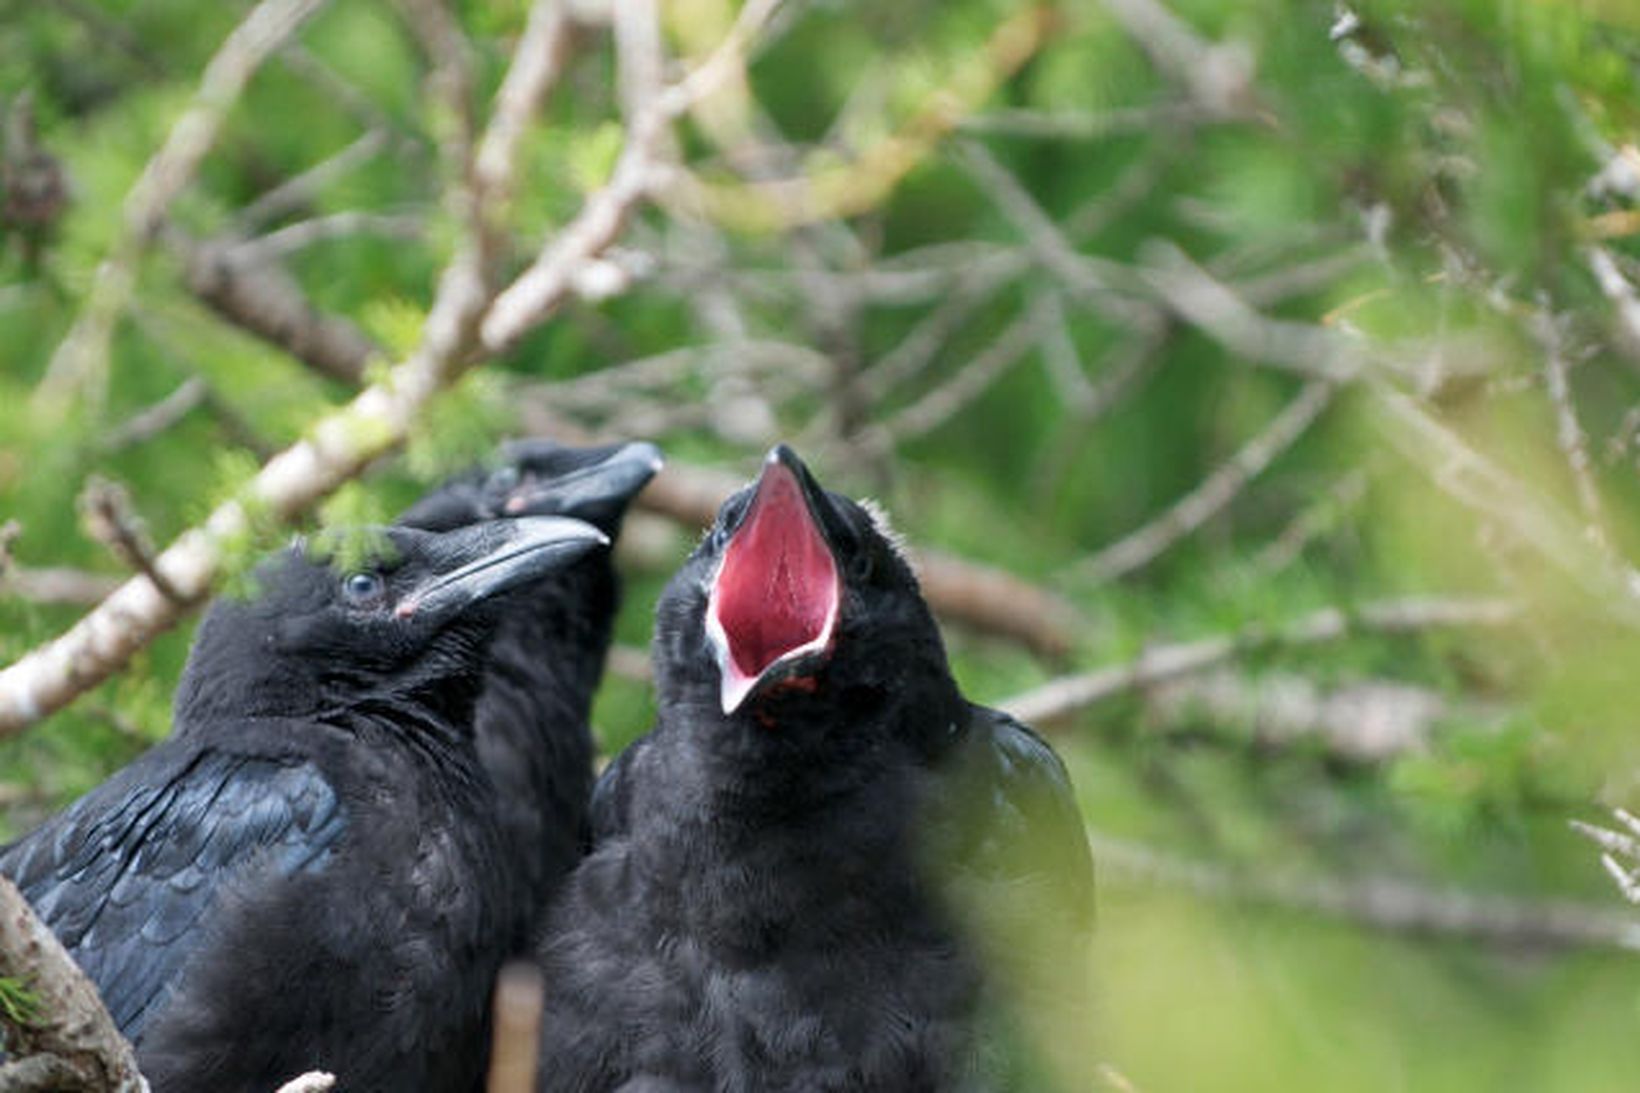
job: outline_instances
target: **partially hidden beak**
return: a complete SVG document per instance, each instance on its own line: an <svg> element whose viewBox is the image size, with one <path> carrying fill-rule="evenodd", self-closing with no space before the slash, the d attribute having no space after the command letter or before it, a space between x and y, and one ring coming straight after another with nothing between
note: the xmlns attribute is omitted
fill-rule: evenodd
<svg viewBox="0 0 1640 1093"><path fill-rule="evenodd" d="M610 543L608 537L587 522L565 517L525 517L516 519L487 521L436 535L449 567L430 579L399 603L396 613L401 619L416 616L436 620L452 617L481 602L541 578Z"/></svg>
<svg viewBox="0 0 1640 1093"><path fill-rule="evenodd" d="M665 463L658 448L640 440L598 449L558 449L556 461L564 465L551 473L529 473L510 491L501 508L508 515L548 513L583 519L608 529L614 526L635 495L655 476ZM552 464L551 456L542 461Z"/></svg>
<svg viewBox="0 0 1640 1093"><path fill-rule="evenodd" d="M814 511L806 469L789 448L781 444L770 453L745 514L725 550L710 591L705 626L719 663L723 713L733 713L762 682L784 676L783 670L808 656L831 648L841 597L841 582L834 556Z"/></svg>

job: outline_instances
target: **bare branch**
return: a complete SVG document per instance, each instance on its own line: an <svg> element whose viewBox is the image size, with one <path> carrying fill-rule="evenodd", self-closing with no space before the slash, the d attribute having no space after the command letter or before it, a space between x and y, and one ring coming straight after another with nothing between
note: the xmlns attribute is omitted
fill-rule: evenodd
<svg viewBox="0 0 1640 1093"><path fill-rule="evenodd" d="M387 144L387 134L382 128L371 128L341 150L263 193L241 209L234 217L234 235L247 235L258 228L307 205L331 183L377 155Z"/></svg>
<svg viewBox="0 0 1640 1093"><path fill-rule="evenodd" d="M1304 877L1189 860L1130 841L1090 832L1090 842L1103 877L1181 888L1202 897L1268 904L1351 921L1370 928L1416 934L1455 937L1514 948L1536 949L1572 947L1640 951L1640 923L1631 915L1566 900L1531 901L1451 889L1432 889L1412 881L1387 877Z"/></svg>
<svg viewBox="0 0 1640 1093"><path fill-rule="evenodd" d="M135 286L138 261L163 222L175 197L189 184L239 96L261 64L323 4L324 0L262 0L234 30L206 66L192 103L173 126L160 150L151 158L123 203L123 227L106 257L99 266L76 321L57 348L32 401L39 412L61 414L78 394L88 396L100 406L110 338Z"/></svg>
<svg viewBox="0 0 1640 1093"><path fill-rule="evenodd" d="M1557 439L1571 472L1578 501L1586 520L1585 533L1596 548L1609 556L1613 553L1610 540L1605 530L1601 499L1594 481L1586 437L1573 406L1563 337L1555 317L1544 307L1533 317L1532 328L1544 351L1545 386L1557 417Z"/></svg>
<svg viewBox="0 0 1640 1093"><path fill-rule="evenodd" d="M1110 698L1211 669L1247 653L1275 648L1295 648L1330 643L1358 633L1402 634L1449 627L1500 627L1512 624L1521 616L1517 605L1507 601L1479 599L1411 599L1371 602L1349 610L1329 606L1275 629L1257 623L1235 632L1189 642L1153 646L1131 661L1057 679L1000 703L1001 708L1024 721L1044 726L1061 721Z"/></svg>
<svg viewBox="0 0 1640 1093"><path fill-rule="evenodd" d="M37 1011L26 1025L11 1028L7 1040L21 1057L54 1056L60 1066L47 1066L50 1070L72 1076L68 1083L35 1087L40 1089L73 1088L104 1090L114 1093L147 1093L149 1087L140 1074L130 1045L123 1039L91 983L49 929L35 915L13 882L0 876L0 976L21 980L37 1000Z"/></svg>
<svg viewBox="0 0 1640 1093"><path fill-rule="evenodd" d="M1458 709L1437 691L1391 680L1373 679L1355 681L1326 689L1307 677L1289 673L1265 673L1253 677L1225 666L1197 677L1185 677L1158 686L1147 702L1147 720L1189 728L1204 724L1224 729L1261 750L1306 745L1334 760L1352 763L1378 763L1425 749L1437 723L1460 713L1467 719L1495 719L1495 710Z"/></svg>
<svg viewBox="0 0 1640 1093"><path fill-rule="evenodd" d="M193 376L183 382L171 393L111 429L101 438L100 445L104 451L113 452L144 443L172 428L196 408L205 402L209 393L209 386L202 377Z"/></svg>
<svg viewBox="0 0 1640 1093"><path fill-rule="evenodd" d="M520 147L530 123L561 74L571 37L572 27L562 0L536 0L531 8L526 27L515 48L512 61L496 95L491 118L475 154L472 174L477 200L487 219L500 224L511 201L515 170Z"/></svg>
<svg viewBox="0 0 1640 1093"><path fill-rule="evenodd" d="M1279 572L1292 564L1310 544L1336 527L1343 514L1351 510L1366 496L1369 474L1365 468L1356 468L1342 476L1323 492L1319 499L1299 512L1255 557L1255 564L1268 572Z"/></svg>
<svg viewBox="0 0 1640 1093"><path fill-rule="evenodd" d="M380 347L348 319L316 311L293 278L279 266L247 263L235 240L197 242L174 229L166 233L170 247L184 262L189 290L224 320L282 349L325 376L356 387L362 380L371 361L381 355Z"/></svg>
<svg viewBox="0 0 1640 1093"><path fill-rule="evenodd" d="M100 602L122 583L120 578L64 567L35 568L9 564L0 577L0 594L12 595L32 603L89 606Z"/></svg>
<svg viewBox="0 0 1640 1093"><path fill-rule="evenodd" d="M1154 520L1071 568L1075 574L1103 584L1143 569L1222 510L1257 476L1304 434L1330 402L1336 387L1327 381L1311 381L1260 433L1253 437L1190 492Z"/></svg>
<svg viewBox="0 0 1640 1093"><path fill-rule="evenodd" d="M350 210L304 220L237 244L235 256L247 263L259 265L279 260L321 242L358 235L375 235L411 241L419 240L426 235L425 219L421 215L381 213Z"/></svg>
<svg viewBox="0 0 1640 1093"><path fill-rule="evenodd" d="M128 491L119 483L93 475L87 481L77 502L82 522L90 535L109 549L121 562L143 574L165 598L180 606L185 606L182 598L166 577L155 568L152 545L145 524L136 510Z"/></svg>
<svg viewBox="0 0 1640 1093"><path fill-rule="evenodd" d="M886 420L863 429L849 441L852 452L868 455L880 454L893 449L895 445L926 434L939 427L964 408L1037 347L1052 316L1041 298L1028 310L1014 319L996 338L971 360L960 366L948 380Z"/></svg>

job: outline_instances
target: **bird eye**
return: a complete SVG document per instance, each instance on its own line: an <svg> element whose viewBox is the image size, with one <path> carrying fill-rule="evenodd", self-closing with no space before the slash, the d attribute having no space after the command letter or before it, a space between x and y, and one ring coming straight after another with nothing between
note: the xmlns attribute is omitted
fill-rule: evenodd
<svg viewBox="0 0 1640 1093"><path fill-rule="evenodd" d="M359 571L351 574L344 578L342 585L343 594L352 606L369 606L379 601L385 590L385 583L379 574L367 571Z"/></svg>
<svg viewBox="0 0 1640 1093"><path fill-rule="evenodd" d="M847 571L850 579L855 582L862 583L869 581L875 573L875 560L872 551L867 547L862 547L849 560L847 564Z"/></svg>

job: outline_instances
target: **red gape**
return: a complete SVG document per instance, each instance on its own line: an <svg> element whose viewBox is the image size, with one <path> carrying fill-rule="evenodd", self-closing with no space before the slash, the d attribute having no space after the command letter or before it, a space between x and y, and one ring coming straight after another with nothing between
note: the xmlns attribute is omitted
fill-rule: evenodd
<svg viewBox="0 0 1640 1093"><path fill-rule="evenodd" d="M709 612L722 632L727 646L725 696L734 693L735 703L765 670L790 653L824 645L829 639L839 600L839 580L833 555L814 518L794 472L773 461L766 466L748 512L726 550L712 592Z"/></svg>

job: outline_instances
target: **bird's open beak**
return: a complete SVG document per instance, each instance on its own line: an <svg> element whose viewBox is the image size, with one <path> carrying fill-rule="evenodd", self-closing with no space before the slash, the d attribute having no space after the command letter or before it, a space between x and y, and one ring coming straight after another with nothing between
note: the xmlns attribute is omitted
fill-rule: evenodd
<svg viewBox="0 0 1640 1093"><path fill-rule="evenodd" d="M720 667L722 711L732 714L757 688L800 675L804 668L831 649L843 592L838 566L815 507L824 500L806 468L791 449L780 444L768 456L754 494L728 544L709 590L705 627Z"/></svg>
<svg viewBox="0 0 1640 1093"><path fill-rule="evenodd" d="M448 566L401 599L395 613L402 618L416 617L440 623L483 601L529 583L610 543L606 534L581 520L555 516L492 520L437 534L438 546Z"/></svg>
<svg viewBox="0 0 1640 1093"><path fill-rule="evenodd" d="M599 449L562 450L564 455L586 456L586 462L551 475L526 474L508 493L502 507L506 514L550 513L583 519L604 526L612 526L632 500L663 466L664 461L658 448L648 442L631 442Z"/></svg>

